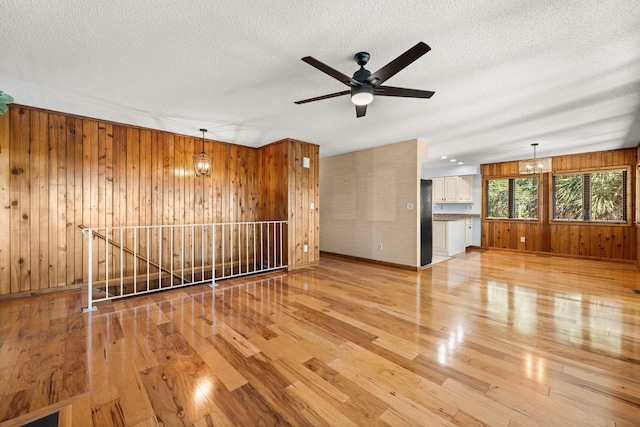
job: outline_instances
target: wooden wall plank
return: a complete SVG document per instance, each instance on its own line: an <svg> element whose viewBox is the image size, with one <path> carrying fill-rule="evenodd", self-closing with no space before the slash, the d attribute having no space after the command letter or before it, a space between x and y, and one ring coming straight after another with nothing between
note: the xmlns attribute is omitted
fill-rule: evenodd
<svg viewBox="0 0 640 427"><path fill-rule="evenodd" d="M184 199L184 175L188 172L185 170L184 157L184 149L185 145L184 141L185 137L180 136L175 137L175 170L176 172L174 178L174 196L175 206L173 222L175 224L184 224L183 212L185 204ZM182 251L180 250L181 240L177 233L173 237L173 254L172 265L177 268L180 264Z"/></svg>
<svg viewBox="0 0 640 427"><path fill-rule="evenodd" d="M99 199L99 158L98 135L99 122L88 119L83 119L82 129L83 137L83 191L82 195L83 205L83 225L90 227L98 227L100 214L98 201ZM98 254L99 242L94 238L92 255L94 259L98 258ZM83 279L85 282L89 279L86 275L88 271L86 260L86 255L83 258ZM94 280L98 277L98 271L94 271Z"/></svg>
<svg viewBox="0 0 640 427"><path fill-rule="evenodd" d="M162 216L161 223L164 225L173 224L174 208L174 182L175 170L174 147L174 138L173 134L164 134L163 137L162 151L163 155L162 162ZM171 246L170 233L167 228L162 235L162 244L164 248L163 253L162 265L169 269L171 262Z"/></svg>
<svg viewBox="0 0 640 427"><path fill-rule="evenodd" d="M112 169L112 194L111 200L113 212L113 226L116 227L125 225L126 211L126 128L122 126L114 125L113 130ZM122 260L119 249L114 247L112 250L112 261L113 273L112 277L116 278L120 277L120 269L125 267ZM116 232L112 238L116 241L122 244L120 233Z"/></svg>
<svg viewBox="0 0 640 427"><path fill-rule="evenodd" d="M44 220L49 217L49 187L47 183L49 177L48 162L48 115L45 111L32 112L31 119L31 147L29 161L31 166L30 171L30 189L31 193L29 218L32 240L31 260L30 264L31 272L31 285L28 290L46 289L48 285L48 268L49 264L48 254L49 248L47 241L49 236L48 221Z"/></svg>
<svg viewBox="0 0 640 427"><path fill-rule="evenodd" d="M10 144L11 125L10 114L0 115L0 229L11 231L11 198L10 183L11 179ZM2 238L0 241L0 295L5 295L11 292L11 238Z"/></svg>
<svg viewBox="0 0 640 427"><path fill-rule="evenodd" d="M580 247L579 256L591 256L591 227L587 225L579 225Z"/></svg>
<svg viewBox="0 0 640 427"><path fill-rule="evenodd" d="M83 282L84 274L84 246L86 239L81 232L79 228L83 223L83 191L84 187L83 170L83 131L82 119L74 117L68 117L67 121L68 133L67 137L71 144L68 151L73 152L73 163L70 174L68 174L68 192L73 194L73 205L69 207L69 218L73 217L73 221L68 228L67 238L73 240L73 265L73 269L68 268L71 275L67 274L67 283L79 284Z"/></svg>
<svg viewBox="0 0 640 427"><path fill-rule="evenodd" d="M49 287L65 286L66 282L66 275L65 271L67 244L66 237L67 211L66 207L67 199L66 195L67 187L66 181L67 177L67 161L66 120L65 116L58 114L49 114L49 123L50 167L49 192L50 198L49 202L50 214L48 219L50 232L49 247L50 260L49 271Z"/></svg>
<svg viewBox="0 0 640 427"><path fill-rule="evenodd" d="M30 204L29 177L29 167L30 135L31 127L30 122L31 110L11 105L10 110L11 119L10 164L11 175L10 186L11 210L10 226L11 240L11 293L17 293L30 290L31 237L29 224Z"/></svg>
<svg viewBox="0 0 640 427"><path fill-rule="evenodd" d="M96 207L97 215L97 222L94 226L105 228L107 227L106 220L107 211L106 206L107 205L106 184L106 128L104 123L98 121L97 134L97 153L95 154L96 160L95 160L97 168L93 172L97 177L96 183L97 187ZM105 243L101 240L95 240L93 245L97 247L98 261L98 273L99 277L104 277L106 265L106 255L107 249Z"/></svg>

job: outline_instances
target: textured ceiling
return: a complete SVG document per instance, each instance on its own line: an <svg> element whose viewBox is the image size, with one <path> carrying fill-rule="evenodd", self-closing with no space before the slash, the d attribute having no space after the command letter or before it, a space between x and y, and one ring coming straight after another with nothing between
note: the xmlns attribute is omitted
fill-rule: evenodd
<svg viewBox="0 0 640 427"><path fill-rule="evenodd" d="M450 164L439 156L446 155L468 163L483 163L531 157L531 143L539 142L538 155L543 156L634 147L640 138L640 0L602 0L382 1L334 0L300 1L122 0L98 1L60 0L3 0L0 4L0 89L14 97L17 103L197 136L201 127L209 128L208 138L256 147L287 137L320 144L322 157L415 138L429 142L429 167ZM358 118L347 95L298 106L294 101L348 89L342 84L299 60L308 54L350 76L358 68L352 56L360 50L372 53L368 69L375 71L421 40L433 49L385 84L436 91L431 100L376 97L363 118Z"/></svg>

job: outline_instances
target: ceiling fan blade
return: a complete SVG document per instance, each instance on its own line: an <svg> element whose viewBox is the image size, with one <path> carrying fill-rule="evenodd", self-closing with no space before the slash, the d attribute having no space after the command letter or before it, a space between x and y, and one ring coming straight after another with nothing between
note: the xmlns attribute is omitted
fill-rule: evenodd
<svg viewBox="0 0 640 427"><path fill-rule="evenodd" d="M419 90L403 88L386 86L380 86L374 89L374 95L379 96L393 96L398 97L421 98L430 98L436 93L432 91Z"/></svg>
<svg viewBox="0 0 640 427"><path fill-rule="evenodd" d="M362 117L366 115L367 105L356 105L356 114L357 118Z"/></svg>
<svg viewBox="0 0 640 427"><path fill-rule="evenodd" d="M375 87L377 87L385 81L406 67L426 53L431 49L428 45L423 42L419 42L419 43L371 75L366 80Z"/></svg>
<svg viewBox="0 0 640 427"><path fill-rule="evenodd" d="M296 101L295 104L302 104L310 102L312 102L320 100L327 99L339 96L350 94L349 90L345 91L343 91L335 93L325 95L307 99L299 101Z"/></svg>
<svg viewBox="0 0 640 427"><path fill-rule="evenodd" d="M346 75L323 63L310 56L302 58L302 62L303 61L343 83L349 86L360 86L361 83Z"/></svg>

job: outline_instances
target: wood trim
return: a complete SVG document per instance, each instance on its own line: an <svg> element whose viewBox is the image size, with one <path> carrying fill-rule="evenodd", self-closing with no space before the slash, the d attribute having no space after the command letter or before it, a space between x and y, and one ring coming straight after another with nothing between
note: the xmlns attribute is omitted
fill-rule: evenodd
<svg viewBox="0 0 640 427"><path fill-rule="evenodd" d="M314 261L312 261L302 264L298 264L290 266L286 269L289 271L293 271L306 268L319 266L320 261L318 260Z"/></svg>
<svg viewBox="0 0 640 427"><path fill-rule="evenodd" d="M76 291L77 290L86 288L87 284L85 283L78 284L74 284L56 288L45 288L31 291L27 291L18 293L6 294L0 295L0 301L5 301L25 298L56 293Z"/></svg>
<svg viewBox="0 0 640 427"><path fill-rule="evenodd" d="M65 400L20 416L12 419L0 424L0 427L14 427L23 426L58 412L58 423L57 427L69 427L81 425L94 425L91 421L91 414L90 393L85 393Z"/></svg>
<svg viewBox="0 0 640 427"><path fill-rule="evenodd" d="M513 249L509 248L487 247L478 247L478 248L491 251L513 252L515 253L519 252L532 254L541 256L550 257L564 258L577 259L583 259L602 262L611 262L625 264L635 264L635 260L621 259L614 259L606 257L598 257L575 255L570 254L554 253L550 253L546 251L533 251Z"/></svg>
<svg viewBox="0 0 640 427"><path fill-rule="evenodd" d="M354 256L335 253L330 252L320 251L320 255L324 256L348 259L350 260L357 261L369 264L373 264L405 270L419 272L417 271L422 271L423 267L416 267L407 265L399 264L359 257Z"/></svg>

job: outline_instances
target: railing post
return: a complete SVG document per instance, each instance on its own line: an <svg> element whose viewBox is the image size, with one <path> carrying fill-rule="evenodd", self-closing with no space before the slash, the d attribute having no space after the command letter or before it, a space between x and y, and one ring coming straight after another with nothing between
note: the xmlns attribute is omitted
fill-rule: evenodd
<svg viewBox="0 0 640 427"><path fill-rule="evenodd" d="M88 307L82 310L84 313L97 310L98 308L93 306L93 301L92 297L93 287L92 288L93 279L92 274L93 276L93 258L92 247L93 243L92 239L93 235L93 229L86 229L82 231L88 239L88 276Z"/></svg>
<svg viewBox="0 0 640 427"><path fill-rule="evenodd" d="M216 225L212 223L211 227L212 231L212 246L211 244L212 250L212 275L211 282L209 286L212 288L218 286L215 282L215 276L216 278L215 271L216 265L215 261L216 247L215 242L216 244L216 238L215 240L216 232L215 234ZM214 303L215 301L215 295L212 295L213 301Z"/></svg>
<svg viewBox="0 0 640 427"><path fill-rule="evenodd" d="M284 266L283 265L283 222L280 222L279 224L280 238L280 267Z"/></svg>

